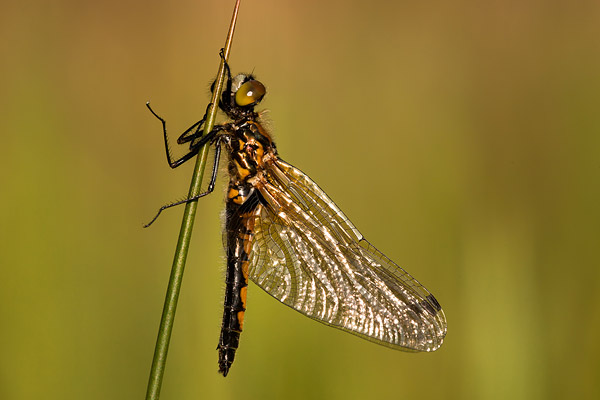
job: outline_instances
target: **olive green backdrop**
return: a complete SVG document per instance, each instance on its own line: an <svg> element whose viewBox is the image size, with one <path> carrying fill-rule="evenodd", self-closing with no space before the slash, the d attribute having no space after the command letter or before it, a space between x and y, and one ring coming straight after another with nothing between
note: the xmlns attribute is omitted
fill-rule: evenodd
<svg viewBox="0 0 600 400"><path fill-rule="evenodd" d="M600 3L596 1L321 1L243 0L230 61L233 71L253 72L268 86L265 101L281 156L310 175L331 196L373 244L405 268L435 294L446 311L449 329L444 346L433 354L408 354L381 347L315 322L283 306L251 284L249 290L247 320L236 362L226 380L216 373L216 347L220 326L224 263L220 231L224 179L214 194L200 203L162 391L162 399L528 399L599 398L600 261ZM141 229L161 204L186 196L192 165L171 171L165 160L159 122L144 108L147 100L168 120L173 138L204 113L234 1L3 1L0 19L0 145L0 399L141 399L144 395L182 209L168 210L151 229Z"/></svg>

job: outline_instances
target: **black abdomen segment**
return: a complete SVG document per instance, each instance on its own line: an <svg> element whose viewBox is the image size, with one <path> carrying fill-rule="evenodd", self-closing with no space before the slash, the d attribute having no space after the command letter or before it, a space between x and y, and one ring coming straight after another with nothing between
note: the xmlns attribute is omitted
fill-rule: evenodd
<svg viewBox="0 0 600 400"><path fill-rule="evenodd" d="M226 208L227 258L226 283L223 319L219 344L217 348L219 355L219 372L226 376L234 360L235 354L238 347L240 335L243 329L244 315L246 308L246 294L248 283L248 258L252 245L254 217L254 213L259 203L253 198L257 195L250 195L241 205L237 204L240 200L235 194L235 189L230 189Z"/></svg>

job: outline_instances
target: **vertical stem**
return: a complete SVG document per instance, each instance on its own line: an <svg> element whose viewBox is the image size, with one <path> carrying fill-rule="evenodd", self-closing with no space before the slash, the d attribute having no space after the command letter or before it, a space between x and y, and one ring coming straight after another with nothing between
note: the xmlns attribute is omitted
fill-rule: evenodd
<svg viewBox="0 0 600 400"><path fill-rule="evenodd" d="M145 400L158 400L163 378L170 339L172 331L177 304L193 227L195 214L197 209L197 201L186 203L181 227L174 258L155 349ZM213 129L214 125L218 102L222 91L225 74L225 63L229 55L239 8L240 0L237 0L235 6L224 49L224 56L221 60L215 88L212 96L211 103L204 126L204 132L209 132ZM200 193L201 185L209 149L208 144L200 150L197 158L188 196L193 197Z"/></svg>

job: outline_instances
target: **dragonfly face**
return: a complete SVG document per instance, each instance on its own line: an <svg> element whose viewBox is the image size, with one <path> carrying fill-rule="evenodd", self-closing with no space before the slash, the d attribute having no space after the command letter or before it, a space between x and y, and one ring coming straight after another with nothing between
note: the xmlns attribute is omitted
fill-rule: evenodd
<svg viewBox="0 0 600 400"><path fill-rule="evenodd" d="M180 159L172 161L167 147L168 162L174 168L195 155L205 143L215 146L215 161L211 183L207 192L186 201L194 200L213 191L222 145L228 156L229 187L227 192L225 233L227 261L226 286L222 328L218 346L220 372L226 376L233 362L244 322L249 279L279 301L313 319L385 346L405 351L434 351L441 346L447 330L446 320L440 305L433 295L414 278L370 244L337 206L306 174L279 158L275 145L254 108L266 94L265 87L251 75L238 75L232 78L227 65L227 80L219 106L231 120L206 134L202 130L204 118L182 134L178 143L190 142L190 152Z"/></svg>

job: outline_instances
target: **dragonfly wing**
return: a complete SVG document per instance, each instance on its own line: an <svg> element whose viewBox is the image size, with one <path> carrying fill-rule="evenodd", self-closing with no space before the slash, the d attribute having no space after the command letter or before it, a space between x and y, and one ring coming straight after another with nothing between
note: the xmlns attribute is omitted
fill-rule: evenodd
<svg viewBox="0 0 600 400"><path fill-rule="evenodd" d="M442 344L446 331L446 319L438 302L422 285L368 242L334 203L311 179L299 170L279 159L274 159L267 164L265 177L256 186L263 198L264 207L256 219L253 246L249 256L249 278L278 300L309 317L386 346L409 351L434 351Z"/></svg>

